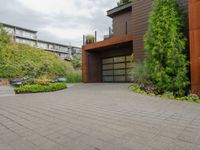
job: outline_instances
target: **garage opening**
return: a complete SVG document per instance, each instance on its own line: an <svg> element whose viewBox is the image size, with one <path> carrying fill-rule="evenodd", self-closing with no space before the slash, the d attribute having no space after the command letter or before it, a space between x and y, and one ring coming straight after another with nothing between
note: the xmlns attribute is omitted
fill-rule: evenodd
<svg viewBox="0 0 200 150"><path fill-rule="evenodd" d="M124 56L120 56L107 58L103 58L102 61L102 81L105 82L130 82L131 80L132 61L132 56L128 55Z"/></svg>

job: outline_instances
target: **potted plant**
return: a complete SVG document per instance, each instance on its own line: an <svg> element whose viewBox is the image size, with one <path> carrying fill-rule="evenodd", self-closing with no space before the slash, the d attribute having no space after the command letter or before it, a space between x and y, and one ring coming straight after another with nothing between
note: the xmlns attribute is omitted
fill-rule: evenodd
<svg viewBox="0 0 200 150"><path fill-rule="evenodd" d="M86 38L86 44L91 44L95 42L95 36L93 35L87 35Z"/></svg>

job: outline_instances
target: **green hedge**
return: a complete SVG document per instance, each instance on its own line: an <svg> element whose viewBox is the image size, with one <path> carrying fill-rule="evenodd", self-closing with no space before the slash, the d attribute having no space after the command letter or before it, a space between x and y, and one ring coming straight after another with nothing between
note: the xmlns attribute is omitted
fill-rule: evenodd
<svg viewBox="0 0 200 150"><path fill-rule="evenodd" d="M47 92L56 91L64 89L68 88L67 87L66 83L52 83L48 85L41 85L37 84L31 85L26 85L16 88L15 87L15 91L17 94L24 93L32 93Z"/></svg>

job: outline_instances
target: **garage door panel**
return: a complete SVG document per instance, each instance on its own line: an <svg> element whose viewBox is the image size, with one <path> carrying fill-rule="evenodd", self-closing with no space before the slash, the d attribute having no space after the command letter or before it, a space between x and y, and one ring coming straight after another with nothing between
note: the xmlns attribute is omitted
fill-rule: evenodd
<svg viewBox="0 0 200 150"><path fill-rule="evenodd" d="M126 64L124 63L120 63L118 64L114 64L114 69L121 69L126 68Z"/></svg>
<svg viewBox="0 0 200 150"><path fill-rule="evenodd" d="M114 70L114 75L125 75L126 74L126 70L124 69L120 70Z"/></svg>
<svg viewBox="0 0 200 150"><path fill-rule="evenodd" d="M123 57L114 57L114 63L125 62L125 56L121 56Z"/></svg>
<svg viewBox="0 0 200 150"><path fill-rule="evenodd" d="M113 58L105 58L107 59L103 59L102 64L114 63L113 62Z"/></svg>
<svg viewBox="0 0 200 150"><path fill-rule="evenodd" d="M114 81L113 76L104 76L103 79L104 82L113 82Z"/></svg>
<svg viewBox="0 0 200 150"><path fill-rule="evenodd" d="M114 73L113 70L105 70L107 71L103 71L103 76L107 76L112 75L113 77Z"/></svg>
<svg viewBox="0 0 200 150"><path fill-rule="evenodd" d="M113 64L106 64L108 65L103 65L103 70L108 70L111 69L109 70L113 69Z"/></svg>
<svg viewBox="0 0 200 150"><path fill-rule="evenodd" d="M114 81L119 82L121 81L122 82L126 81L126 76L114 76Z"/></svg>
<svg viewBox="0 0 200 150"><path fill-rule="evenodd" d="M115 57L102 59L102 78L103 82L124 82L131 81L130 73L131 71L132 65L131 60L132 62L132 56L118 56L120 57Z"/></svg>

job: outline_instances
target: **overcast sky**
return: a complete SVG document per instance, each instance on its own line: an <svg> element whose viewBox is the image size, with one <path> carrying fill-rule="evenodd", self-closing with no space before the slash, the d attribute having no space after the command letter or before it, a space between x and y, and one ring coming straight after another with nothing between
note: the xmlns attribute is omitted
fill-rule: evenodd
<svg viewBox="0 0 200 150"><path fill-rule="evenodd" d="M38 35L40 39L56 42L67 44L70 44L78 46L82 46L82 38L83 34L90 34L97 30L98 34L99 41L104 34L108 34L108 27L111 26L111 19L106 16L106 11L111 8L116 6L117 0L0 0L0 22L6 23L23 27L32 29L38 31Z"/></svg>

